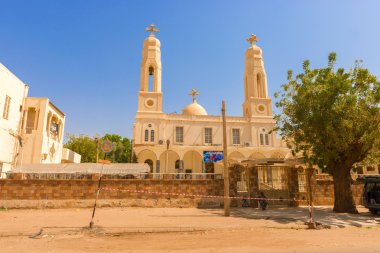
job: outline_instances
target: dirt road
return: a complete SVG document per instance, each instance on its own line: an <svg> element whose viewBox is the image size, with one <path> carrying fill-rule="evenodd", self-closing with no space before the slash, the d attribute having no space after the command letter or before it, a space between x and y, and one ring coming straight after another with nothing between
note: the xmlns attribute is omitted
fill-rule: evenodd
<svg viewBox="0 0 380 253"><path fill-rule="evenodd" d="M72 209L10 210L0 212L0 252L107 252L346 252L380 252L380 217L375 217L365 213L358 215L332 214L328 208L318 208L317 213L317 218L325 223L333 224L332 229L312 230L305 229L304 221L307 220L307 209L303 208L281 209L268 210L268 212L251 209L232 209L232 217L224 217L221 209L206 209L137 208L104 208L97 211L95 222L96 227L93 231L87 229L92 209ZM33 234L35 239L30 238Z"/></svg>

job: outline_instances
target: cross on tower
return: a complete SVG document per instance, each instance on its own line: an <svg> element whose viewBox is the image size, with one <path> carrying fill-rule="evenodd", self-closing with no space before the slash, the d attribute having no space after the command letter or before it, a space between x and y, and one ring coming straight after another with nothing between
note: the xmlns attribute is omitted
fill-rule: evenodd
<svg viewBox="0 0 380 253"><path fill-rule="evenodd" d="M189 94L191 97L192 95L193 101L194 102L196 102L196 96L198 96L200 94L194 87Z"/></svg>
<svg viewBox="0 0 380 253"><path fill-rule="evenodd" d="M253 34L250 34L252 35L248 38L247 39L248 42L252 45L256 42L258 42L259 41L257 37Z"/></svg>
<svg viewBox="0 0 380 253"><path fill-rule="evenodd" d="M155 28L154 24L151 24L150 27L146 28L146 31L151 33L149 34L153 36L154 36L155 31L157 34L159 31L159 29Z"/></svg>

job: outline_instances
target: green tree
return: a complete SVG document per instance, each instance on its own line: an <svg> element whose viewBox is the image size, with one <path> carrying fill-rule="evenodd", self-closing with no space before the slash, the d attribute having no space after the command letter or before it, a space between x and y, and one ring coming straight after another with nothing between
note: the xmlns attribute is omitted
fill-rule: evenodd
<svg viewBox="0 0 380 253"><path fill-rule="evenodd" d="M283 90L275 95L280 99L276 104L282 113L275 116L280 134L294 153L301 154L309 164L317 164L333 175L334 183L334 212L342 212L357 213L351 190L351 170L355 164L370 160L374 162L379 159L378 145L380 141L380 133L379 129L380 121L379 105L380 101L380 84L376 77L370 73L368 69L363 68L356 62L355 67L346 72L342 67L335 70L336 54L331 52L328 59L328 64L327 68L311 69L308 59L303 64L303 72L293 78L292 70L288 72L288 82L282 86Z"/></svg>
<svg viewBox="0 0 380 253"><path fill-rule="evenodd" d="M110 161L113 163L129 163L131 159L131 143L129 139L125 137L124 138L119 135L115 134L105 134L103 137L99 138L98 147L99 159L105 159ZM82 156L81 162L85 163L88 162L96 162L96 145L95 138L89 136L83 135L76 136L70 133L67 137L67 141L64 145L64 147L72 150ZM100 147L101 143L107 139L112 141L114 145L114 149L108 154L103 153Z"/></svg>
<svg viewBox="0 0 380 253"><path fill-rule="evenodd" d="M64 145L64 147L69 149L81 155L81 162L83 163L87 163L96 162L96 145L94 140L95 139L91 137L86 135L82 135L76 136L73 134L69 134L67 136L66 135L67 141Z"/></svg>
<svg viewBox="0 0 380 253"><path fill-rule="evenodd" d="M114 148L110 153L106 155L106 159L111 161L113 163L129 163L131 160L131 143L129 139L125 137L124 138L119 135L115 134L106 134L102 137L102 141L107 139L113 142L114 146Z"/></svg>

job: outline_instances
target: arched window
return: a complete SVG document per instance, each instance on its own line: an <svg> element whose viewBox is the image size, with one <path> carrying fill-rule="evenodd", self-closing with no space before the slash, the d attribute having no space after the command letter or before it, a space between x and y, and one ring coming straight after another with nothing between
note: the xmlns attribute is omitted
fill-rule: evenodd
<svg viewBox="0 0 380 253"><path fill-rule="evenodd" d="M146 129L144 133L144 141L147 142L149 141L149 130Z"/></svg>
<svg viewBox="0 0 380 253"><path fill-rule="evenodd" d="M260 141L260 145L264 146L265 145L269 145L269 136L268 131L264 128L262 128L259 135Z"/></svg>
<svg viewBox="0 0 380 253"><path fill-rule="evenodd" d="M150 141L153 142L155 141L155 131L153 130L151 130Z"/></svg>
<svg viewBox="0 0 380 253"><path fill-rule="evenodd" d="M260 73L258 74L257 75L257 84L258 96L259 98L263 98L264 97L263 90L262 78Z"/></svg>
<svg viewBox="0 0 380 253"><path fill-rule="evenodd" d="M244 83L245 87L245 98L247 101L249 97L248 90L248 83L247 76L245 76L245 85Z"/></svg>
<svg viewBox="0 0 380 253"><path fill-rule="evenodd" d="M153 91L154 74L154 69L151 65L149 68L149 75L148 79L149 77L148 84L148 91L151 92Z"/></svg>
<svg viewBox="0 0 380 253"><path fill-rule="evenodd" d="M153 173L153 161L150 159L148 159L143 162L147 164L148 164L150 168L150 173Z"/></svg>
<svg viewBox="0 0 380 253"><path fill-rule="evenodd" d="M176 160L175 163L175 169L180 169L180 160Z"/></svg>

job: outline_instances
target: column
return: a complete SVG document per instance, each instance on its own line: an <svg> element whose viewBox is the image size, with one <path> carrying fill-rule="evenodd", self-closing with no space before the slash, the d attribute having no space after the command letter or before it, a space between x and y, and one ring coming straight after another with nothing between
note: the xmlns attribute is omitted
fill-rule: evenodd
<svg viewBox="0 0 380 253"><path fill-rule="evenodd" d="M237 195L237 184L238 174L236 173L240 173L240 166L236 165L232 167L229 167L229 186L230 196L232 197L236 197ZM231 199L230 204L231 207L237 207L239 203L240 202L236 199Z"/></svg>
<svg viewBox="0 0 380 253"><path fill-rule="evenodd" d="M258 168L256 167L250 167L252 168L248 168L249 173L248 174L249 196L251 198L257 198L259 195L259 187ZM258 206L258 201L256 200L250 200L250 203L251 207L257 208Z"/></svg>

